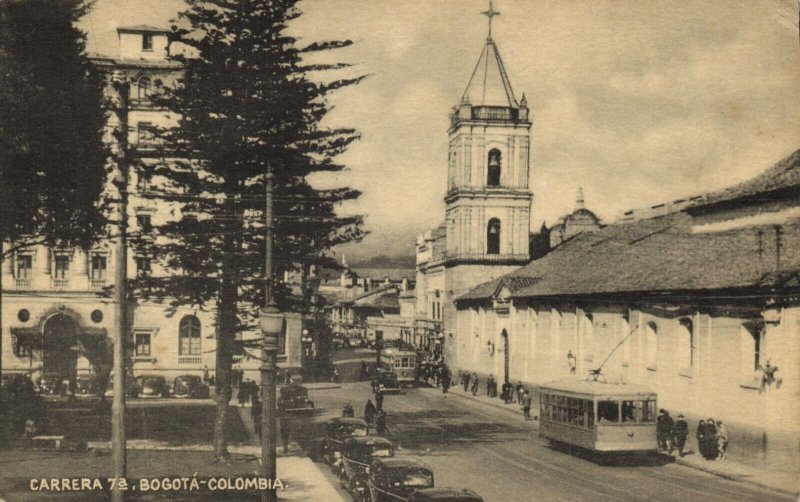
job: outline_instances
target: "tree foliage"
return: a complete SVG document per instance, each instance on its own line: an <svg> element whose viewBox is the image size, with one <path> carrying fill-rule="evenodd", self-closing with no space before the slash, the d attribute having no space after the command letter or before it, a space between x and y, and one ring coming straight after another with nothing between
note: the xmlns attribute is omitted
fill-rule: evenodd
<svg viewBox="0 0 800 502"><path fill-rule="evenodd" d="M24 245L39 242L68 246L87 246L102 233L105 223L99 202L105 186L108 152L103 141L105 121L102 76L91 64L85 52L85 36L74 24L90 7L81 0L63 0L56 2L41 0L1 0L0 5L0 196L2 212L0 219L0 239Z"/></svg>
<svg viewBox="0 0 800 502"><path fill-rule="evenodd" d="M361 216L337 217L336 204L359 197L359 191L346 187L323 190L315 189L306 178L313 173L341 171L344 167L334 159L359 137L354 129L324 127L320 124L330 109L325 96L334 90L357 83L364 77L340 78L321 83L310 80L308 72L344 68L342 64L304 66L303 54L345 47L350 41L324 42L301 48L285 31L289 23L300 15L293 0L187 0L188 8L180 16L190 27L175 31L174 39L191 48L189 56L175 56L185 67L177 87L164 89L154 99L180 117L177 126L163 132L166 159L148 172L162 199L178 203L180 217L158 228L158 259L169 269L181 272L168 277L139 281L140 294L175 298L176 304L215 305L217 314L216 332L217 344L216 377L218 396L215 454L226 456L223 424L230 392L230 374L235 332L252 326L264 295L265 175L273 172L275 183L275 271L326 261L325 251L334 246L362 238Z"/></svg>

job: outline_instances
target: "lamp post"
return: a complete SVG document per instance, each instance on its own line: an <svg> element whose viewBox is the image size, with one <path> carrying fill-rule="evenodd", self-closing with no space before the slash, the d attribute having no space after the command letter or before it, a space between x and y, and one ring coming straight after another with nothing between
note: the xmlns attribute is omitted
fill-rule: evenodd
<svg viewBox="0 0 800 502"><path fill-rule="evenodd" d="M119 123L119 127L116 133L118 142L117 161L117 172L114 180L119 192L117 217L118 221L118 234L115 249L115 275L114 302L116 306L113 335L113 373L114 371L112 410L112 451L115 482L112 488L112 501L121 502L124 498L124 493L120 488L119 482L126 477L125 396L126 373L125 368L125 332L127 309L127 223L128 181L128 115L130 100L130 82L119 72L115 72L112 78L112 84L117 92L117 99L115 110Z"/></svg>
<svg viewBox="0 0 800 502"><path fill-rule="evenodd" d="M265 213L266 223L265 248L266 252L265 265L265 297L264 306L260 312L260 326L262 334L262 349L260 370L261 378L262 411L261 462L261 475L269 480L268 489L262 493L261 502L277 502L277 496L273 484L276 477L276 396L277 374L276 362L279 336L284 328L284 318L275 303L273 287L273 201L274 179L271 170L266 175L266 202Z"/></svg>

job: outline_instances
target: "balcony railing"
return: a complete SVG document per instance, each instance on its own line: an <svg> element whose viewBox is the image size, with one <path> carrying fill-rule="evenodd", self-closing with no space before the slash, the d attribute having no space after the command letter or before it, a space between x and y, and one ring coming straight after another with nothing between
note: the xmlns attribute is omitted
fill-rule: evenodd
<svg viewBox="0 0 800 502"><path fill-rule="evenodd" d="M52 284L54 288L65 288L69 287L70 281L69 279L53 279Z"/></svg>
<svg viewBox="0 0 800 502"><path fill-rule="evenodd" d="M22 287L26 288L31 286L31 279L29 278L25 278L20 277L16 278L16 286L22 288Z"/></svg>
<svg viewBox="0 0 800 502"><path fill-rule="evenodd" d="M104 278L94 279L94 278L90 280L90 287L93 289L101 289L106 286L106 279Z"/></svg>
<svg viewBox="0 0 800 502"><path fill-rule="evenodd" d="M179 364L200 364L201 360L201 356L179 356L178 361Z"/></svg>

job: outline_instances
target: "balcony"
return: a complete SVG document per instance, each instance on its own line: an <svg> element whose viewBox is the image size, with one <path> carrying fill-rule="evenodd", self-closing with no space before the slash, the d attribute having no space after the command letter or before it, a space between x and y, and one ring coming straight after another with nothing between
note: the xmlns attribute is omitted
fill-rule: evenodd
<svg viewBox="0 0 800 502"><path fill-rule="evenodd" d="M178 364L184 365L184 364L188 365L193 364L200 364L201 362L201 356L179 356L178 360Z"/></svg>
<svg viewBox="0 0 800 502"><path fill-rule="evenodd" d="M105 287L107 282L105 278L92 278L94 279L90 279L90 285L91 289L96 290L97 290L101 289Z"/></svg>
<svg viewBox="0 0 800 502"><path fill-rule="evenodd" d="M16 287L21 288L27 288L31 287L31 278L25 277L17 277L15 283L16 281Z"/></svg>
<svg viewBox="0 0 800 502"><path fill-rule="evenodd" d="M63 278L59 279L54 279L52 280L52 284L53 288L61 289L68 288L70 283L70 280L66 278Z"/></svg>

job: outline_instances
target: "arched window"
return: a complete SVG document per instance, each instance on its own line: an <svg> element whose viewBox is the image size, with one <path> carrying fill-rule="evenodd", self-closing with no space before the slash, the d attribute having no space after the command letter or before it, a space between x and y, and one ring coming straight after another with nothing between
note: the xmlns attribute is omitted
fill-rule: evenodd
<svg viewBox="0 0 800 502"><path fill-rule="evenodd" d="M657 327L655 322L649 321L645 327L645 342L646 368L655 370L657 367L657 348L658 344L657 333Z"/></svg>
<svg viewBox="0 0 800 502"><path fill-rule="evenodd" d="M493 149L489 151L488 156L487 182L487 186L500 186L501 164L501 152L497 149Z"/></svg>
<svg viewBox="0 0 800 502"><path fill-rule="evenodd" d="M189 315L182 318L179 327L179 355L200 355L201 341L201 327L199 319L197 317Z"/></svg>
<svg viewBox="0 0 800 502"><path fill-rule="evenodd" d="M741 349L740 354L740 365L742 376L746 382L754 378L756 371L760 369L761 365L761 355L763 339L763 324L757 323L744 323L741 329L740 340Z"/></svg>
<svg viewBox="0 0 800 502"><path fill-rule="evenodd" d="M487 254L500 254L500 241L501 227L500 220L496 218L492 218L489 222L487 228Z"/></svg>
<svg viewBox="0 0 800 502"><path fill-rule="evenodd" d="M145 76L140 78L138 82L138 99L141 101L145 101L149 99L149 96L152 92L152 83L150 78Z"/></svg>
<svg viewBox="0 0 800 502"><path fill-rule="evenodd" d="M676 353L678 370L692 368L694 364L694 349L695 345L693 323L691 319L687 318L683 318L679 320L680 327L678 331L676 343L677 355Z"/></svg>

